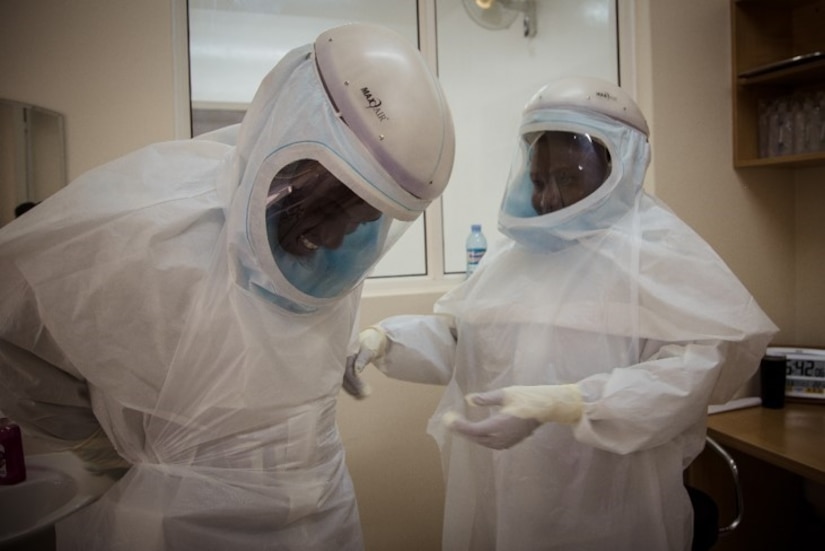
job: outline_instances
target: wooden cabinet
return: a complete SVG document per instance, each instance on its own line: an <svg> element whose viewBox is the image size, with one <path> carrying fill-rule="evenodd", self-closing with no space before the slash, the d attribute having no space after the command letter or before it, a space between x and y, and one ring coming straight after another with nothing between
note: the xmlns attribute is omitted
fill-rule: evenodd
<svg viewBox="0 0 825 551"><path fill-rule="evenodd" d="M784 167L825 166L825 0L731 0L732 48L733 130L734 167ZM803 120L810 137L795 137L788 125L782 126L782 121L788 118L800 128ZM819 145L793 146L793 139Z"/></svg>
<svg viewBox="0 0 825 551"><path fill-rule="evenodd" d="M707 423L707 434L726 450L736 463L744 503L740 525L731 533L720 538L713 551L773 551L777 550L810 551L822 549L825 522L816 504L825 480L825 448L822 443L825 426L825 406L819 402L805 403L794 401L786 402L783 409L753 407L709 415ZM736 516L736 494L730 469L719 454L707 447L687 469L685 478L687 483L709 494L719 506L720 525L728 525Z"/></svg>

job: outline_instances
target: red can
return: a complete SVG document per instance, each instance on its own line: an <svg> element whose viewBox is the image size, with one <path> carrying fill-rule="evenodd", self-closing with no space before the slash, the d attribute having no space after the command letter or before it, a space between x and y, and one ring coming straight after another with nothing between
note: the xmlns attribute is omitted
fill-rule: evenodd
<svg viewBox="0 0 825 551"><path fill-rule="evenodd" d="M26 479L26 470L24 460L21 429L8 418L2 418L0 421L0 485L7 485L16 484L22 482Z"/></svg>

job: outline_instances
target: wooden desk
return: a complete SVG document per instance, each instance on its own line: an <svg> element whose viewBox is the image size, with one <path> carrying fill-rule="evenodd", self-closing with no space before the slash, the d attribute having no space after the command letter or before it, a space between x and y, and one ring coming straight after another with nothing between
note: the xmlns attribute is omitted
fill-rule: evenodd
<svg viewBox="0 0 825 551"><path fill-rule="evenodd" d="M708 417L708 435L728 451L737 464L744 501L743 521L734 531L719 540L713 551L769 551L784 550L805 551L822 549L822 537L816 534L822 534L822 520L814 517L805 497L807 481L825 485L825 404L807 404L786 402L785 407L776 411L759 406L715 414ZM735 503L732 477L720 456L706 448L690 467L687 474L688 483L710 494L719 505L721 526L727 524L734 518Z"/></svg>
<svg viewBox="0 0 825 551"><path fill-rule="evenodd" d="M767 409L760 406L714 414L708 417L708 435L727 448L735 449L821 484L825 484L825 404L807 404L786 402L784 409Z"/></svg>

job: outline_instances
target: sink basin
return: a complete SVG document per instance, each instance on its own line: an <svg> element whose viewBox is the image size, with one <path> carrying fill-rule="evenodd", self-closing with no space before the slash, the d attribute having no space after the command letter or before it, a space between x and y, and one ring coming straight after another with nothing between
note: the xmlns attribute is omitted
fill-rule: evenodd
<svg viewBox="0 0 825 551"><path fill-rule="evenodd" d="M0 486L0 545L28 536L50 526L94 501L115 482L107 476L96 476L86 471L81 460L69 451L26 456L27 480L14 485Z"/></svg>

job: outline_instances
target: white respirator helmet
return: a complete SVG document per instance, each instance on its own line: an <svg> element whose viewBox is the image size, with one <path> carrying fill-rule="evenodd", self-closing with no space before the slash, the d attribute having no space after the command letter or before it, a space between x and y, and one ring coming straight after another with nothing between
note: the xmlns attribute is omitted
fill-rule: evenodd
<svg viewBox="0 0 825 551"><path fill-rule="evenodd" d="M640 191L649 159L648 125L636 102L617 85L597 78L575 76L558 79L544 86L532 97L523 110L519 146L514 158L499 217L500 230L515 240L534 248L556 250L588 233L608 227L632 208Z"/></svg>
<svg viewBox="0 0 825 551"><path fill-rule="evenodd" d="M631 96L618 85L598 78L575 76L556 80L544 86L532 97L523 110L525 119L531 112L545 110L553 108L562 109L566 108L587 113L592 112L601 114L630 126L649 136L649 128L644 116Z"/></svg>
<svg viewBox="0 0 825 551"><path fill-rule="evenodd" d="M330 99L343 120L381 165L406 192L428 202L440 196L446 186L452 167L454 155L454 128L447 104L440 86L426 65L422 56L401 37L389 29L377 25L353 24L335 28L321 34L315 42L315 53L318 70Z"/></svg>
<svg viewBox="0 0 825 551"><path fill-rule="evenodd" d="M250 131L239 143L242 157L249 158L243 186L251 175L247 224L255 261L240 264L259 264L262 275L253 269L242 275L253 282L246 284L306 312L341 297L357 286L409 226L446 187L454 160L454 130L451 115L440 85L417 49L398 33L380 26L360 23L336 27L321 34L313 44L290 52L263 82L243 123Z"/></svg>

